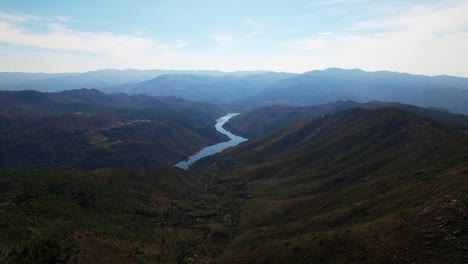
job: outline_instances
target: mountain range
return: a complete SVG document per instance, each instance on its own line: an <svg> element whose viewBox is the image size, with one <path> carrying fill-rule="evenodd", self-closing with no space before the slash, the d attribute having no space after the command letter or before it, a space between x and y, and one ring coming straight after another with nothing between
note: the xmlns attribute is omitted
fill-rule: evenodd
<svg viewBox="0 0 468 264"><path fill-rule="evenodd" d="M179 74L166 74L144 82L116 87L109 87L102 90L106 92L122 92L132 94L139 94L141 93L155 95L163 95L167 96L172 95L179 96L190 100L211 102L220 104L231 103L259 93L271 85L280 80L286 79L296 74L286 73L266 72L268 73L258 73L240 76L236 75L213 76L201 75Z"/></svg>
<svg viewBox="0 0 468 264"><path fill-rule="evenodd" d="M252 74L261 73L265 71L257 71L247 72L241 71L228 73L219 71L201 70L136 70L132 69L122 70L107 69L78 73L35 73L13 72L4 72L0 73L0 89L16 91L19 90L35 90L45 92L57 92L65 90L88 88L101 89L106 87L131 83L136 83L152 79L160 75L169 74L185 74L213 76L234 75L242 76Z"/></svg>
<svg viewBox="0 0 468 264"><path fill-rule="evenodd" d="M0 74L1 87L10 87L11 91L0 91L0 263L328 263L465 263L468 259L468 116L461 114L467 112L468 79L448 76L420 76L389 72L366 72L359 70L328 69L301 74L260 72L100 71L83 74ZM226 129L250 140L197 161L186 170L173 166L206 147L229 139L215 129L216 120L235 110L241 112L224 125Z"/></svg>
<svg viewBox="0 0 468 264"><path fill-rule="evenodd" d="M341 100L351 100L362 103L372 101L397 102L424 107L444 108L453 112L468 114L468 78L448 76L427 76L385 71L368 72L357 69L346 69L330 68L325 70L315 70L301 74L278 72L257 71L247 72L193 71L175 71L153 70L142 71L132 70L105 70L76 74L39 74L17 73L0 73L0 89L9 90L26 90L31 89L47 92L53 92L72 89L87 88L95 88L107 93L145 94L160 96L177 96L188 100L209 102L219 104L232 111L242 111L264 105L280 104L285 105L316 105Z"/></svg>
<svg viewBox="0 0 468 264"><path fill-rule="evenodd" d="M468 113L467 104L468 93L467 78L463 78L444 76L422 76L383 71L379 72L366 72L358 69L346 70L333 68L322 71L312 71L278 82L250 100L255 104L281 104L312 105L341 100L353 100L359 102L380 101L405 103L425 107L438 107L461 113Z"/></svg>
<svg viewBox="0 0 468 264"><path fill-rule="evenodd" d="M189 100L204 101L221 104L230 110L241 111L259 106L275 104L290 105L313 105L326 103L339 100L353 100L357 102L382 101L389 102L398 102L425 107L445 108L451 111L462 113L468 113L468 78L445 76L426 76L384 71L374 72L367 72L357 69L348 70L333 68L323 70L317 70L300 74L270 72L243 76L227 75L223 76L183 75L179 74L171 75L162 75L150 80L139 83L105 88L104 92L123 92L131 94L172 95L179 96Z"/></svg>

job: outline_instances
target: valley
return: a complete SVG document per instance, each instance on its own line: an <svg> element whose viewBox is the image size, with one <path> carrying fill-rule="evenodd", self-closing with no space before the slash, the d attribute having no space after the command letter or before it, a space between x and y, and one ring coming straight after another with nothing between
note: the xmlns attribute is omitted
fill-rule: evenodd
<svg viewBox="0 0 468 264"><path fill-rule="evenodd" d="M332 115L328 115L291 125L194 164L193 169L197 170L214 185L212 189L217 191L227 185L241 186L243 205L238 226L239 234L219 257L220 262L229 263L320 263L324 261L336 263L365 262L370 263L384 263L391 260L400 263L411 261L424 263L433 261L461 263L466 259L465 233L467 209L466 158L468 138L459 132L436 125L428 121L399 110L389 109L368 110L352 109ZM437 258L431 254L437 249Z"/></svg>
<svg viewBox="0 0 468 264"><path fill-rule="evenodd" d="M82 89L59 93L21 92L0 92L0 100L2 104L0 148L0 163L2 168L32 169L51 168L72 168L91 169L111 167L128 168L151 168L156 166L172 164L176 161L188 156L202 147L226 140L225 136L214 129L215 119L225 113L221 108L209 104L188 102L181 99L144 96L109 95L93 90Z"/></svg>
<svg viewBox="0 0 468 264"><path fill-rule="evenodd" d="M468 0L394 1L347 0L245 1L154 1L146 0L14 1L0 1L0 264L457 264L468 264Z"/></svg>
<svg viewBox="0 0 468 264"><path fill-rule="evenodd" d="M188 169L188 166L193 163L200 159L220 152L227 148L235 146L247 140L247 139L234 135L223 128L223 127L230 119L238 114L234 113L230 113L218 119L215 127L217 131L229 137L230 140L226 142L222 142L205 148L199 151L194 155L189 158L188 160L179 162L175 166L182 169Z"/></svg>
<svg viewBox="0 0 468 264"><path fill-rule="evenodd" d="M337 97L345 99L317 104L284 95L280 101L256 99L273 83L258 81L273 76L283 82L298 75L262 73L243 74L238 76L217 76L212 84L211 77L183 75L160 76L155 79L173 85L160 95L150 79L145 87L156 94L105 93L96 89L75 89L56 92L21 91L0 91L0 259L6 263L357 263L464 263L468 256L468 184L467 180L468 162L468 116L433 105L424 106L384 101L353 101L351 96ZM230 91L225 100L210 99L221 86ZM236 89L244 82L251 93ZM352 72L352 78L362 78L361 72ZM193 89L193 98L184 91ZM318 102L336 97L317 98ZM242 109L239 114L233 114L233 109Z"/></svg>

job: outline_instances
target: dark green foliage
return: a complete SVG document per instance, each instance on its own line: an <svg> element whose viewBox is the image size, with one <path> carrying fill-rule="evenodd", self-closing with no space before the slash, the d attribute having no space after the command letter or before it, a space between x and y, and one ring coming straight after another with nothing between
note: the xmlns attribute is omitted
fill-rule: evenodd
<svg viewBox="0 0 468 264"><path fill-rule="evenodd" d="M391 109L369 110L353 109L287 126L263 137L249 141L215 156L203 159L194 164L192 168L200 171L214 185L227 181L247 184L242 192L245 196L237 196L238 203L243 204L239 220L239 235L235 237L218 259L220 263L403 263L411 262L432 263L464 263L468 258L466 247L468 235L465 230L468 223L468 183L466 178L468 138L462 133L399 110Z"/></svg>
<svg viewBox="0 0 468 264"><path fill-rule="evenodd" d="M286 125L299 121L306 120L317 116L334 113L353 108L375 109L384 108L390 108L399 109L413 114L417 116L435 121L440 124L465 130L468 130L468 116L452 113L442 109L425 108L397 103L376 102L364 103L359 103L351 101L339 101L335 102L314 106L306 106L302 107L296 106L280 106L282 105L260 107L250 111L242 113L232 118L225 126L230 130L240 135L250 138L258 137L266 134Z"/></svg>
<svg viewBox="0 0 468 264"><path fill-rule="evenodd" d="M63 239L61 240L55 240L48 238L41 240L33 240L29 241L23 246L21 246L7 253L4 260L8 263L25 263L23 264L32 263L68 263L76 252L77 251L76 246L69 241Z"/></svg>
<svg viewBox="0 0 468 264"><path fill-rule="evenodd" d="M202 188L190 180L190 176L179 170L168 168L149 171L101 170L89 172L69 171L41 171L21 172L5 170L0 171L0 182L2 187L8 185L7 191L0 192L0 259L2 263L57 263L76 262L81 263L110 261L152 263L156 260L161 263L176 263L177 259L192 258L196 254L200 259L213 258L212 254L219 253L217 242L221 239L227 240L231 235L223 231L221 217L227 210L214 206L216 198L202 192Z"/></svg>
<svg viewBox="0 0 468 264"><path fill-rule="evenodd" d="M117 124L116 127L90 133L88 130L82 131L71 131L52 127L39 120L32 120L23 124L13 120L9 125L0 127L0 167L25 169L38 168L77 168L90 169L108 167L133 168L146 168L173 163L207 145L215 143L213 139L222 138L221 136L217 137L202 136L191 130L173 123L166 123L154 121L146 122L137 122L129 124Z"/></svg>
<svg viewBox="0 0 468 264"><path fill-rule="evenodd" d="M468 258L468 184L466 176L468 165L468 137L462 132L397 109L352 109L292 124L263 136L199 161L188 171L171 168L137 171L118 169L105 169L86 171L52 169L33 171L0 170L0 261L8 263L50 262L55 263L350 263L464 263ZM84 135L81 128L65 129L55 118L52 126L45 120L4 112L2 121L9 125L28 126L34 132L19 132L18 136L31 150L34 142L27 140L54 135L55 140L45 139L33 154L66 159L63 154L54 156L40 147L59 143L70 148L82 146L76 154L85 151L90 158L81 164L104 164L111 157L115 158L113 166L127 166L129 161L146 164L149 154L169 146L189 144L193 130L175 123L153 122L138 122L130 126L119 126ZM74 145L67 140L84 138L94 154L80 144ZM80 127L95 126L93 120L79 120ZM162 137L165 145L158 145ZM194 126L203 122L193 121Z"/></svg>
<svg viewBox="0 0 468 264"><path fill-rule="evenodd" d="M212 104L188 102L177 98L143 96L107 95L95 90L82 89L56 93L45 94L33 91L13 92L0 92L1 108L8 110L0 110L0 167L24 169L41 168L74 168L91 169L108 167L129 168L148 168L175 163L194 153L202 147L222 141L227 138L214 129L215 120L225 113ZM79 111L79 113L65 113L68 111Z"/></svg>

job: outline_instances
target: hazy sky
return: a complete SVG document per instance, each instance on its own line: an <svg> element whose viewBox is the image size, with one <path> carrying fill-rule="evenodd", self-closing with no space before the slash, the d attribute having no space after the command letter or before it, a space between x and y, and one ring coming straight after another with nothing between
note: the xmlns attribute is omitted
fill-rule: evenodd
<svg viewBox="0 0 468 264"><path fill-rule="evenodd" d="M92 0L66 1L0 0L0 71L55 72L78 72L105 68L126 69L216 69L229 71L238 70L267 70L300 72L331 67L356 68L367 70L388 70L432 75L445 74L468 77L468 0L383 1L361 0L323 0L257 1L253 0L207 1L148 0L144 1Z"/></svg>

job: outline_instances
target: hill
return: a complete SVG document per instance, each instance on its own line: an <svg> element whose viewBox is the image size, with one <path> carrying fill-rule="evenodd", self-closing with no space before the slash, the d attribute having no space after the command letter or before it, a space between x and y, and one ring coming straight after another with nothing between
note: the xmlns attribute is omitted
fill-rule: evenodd
<svg viewBox="0 0 468 264"><path fill-rule="evenodd" d="M279 104L300 105L314 105L341 100L352 100L358 102L380 101L389 102L397 102L425 107L433 107L444 108L454 112L463 113L468 113L468 78L464 78L445 76L424 76L384 71L372 72L367 72L357 69L348 70L332 68L324 70L316 70L278 81L263 91L254 96L244 103L253 106Z"/></svg>
<svg viewBox="0 0 468 264"><path fill-rule="evenodd" d="M163 97L116 95L108 95L95 90L82 89L55 93L42 93L34 91L0 92L0 167L22 169L45 168L72 168L91 169L108 167L121 168L147 168L176 163L206 146L226 140L225 136L217 132L214 128L215 120L224 114L223 110L211 104L187 102L179 98Z"/></svg>
<svg viewBox="0 0 468 264"><path fill-rule="evenodd" d="M224 263L402 263L410 262L433 263L463 263L468 257L465 246L468 240L467 225L468 203L466 173L468 166L468 138L462 133L400 110L392 109L367 110L363 109L352 109L290 125L264 136L195 163L192 168L200 171L208 185L207 189L222 193L237 192L239 208L238 234L226 248L217 261ZM238 186L231 189L225 186Z"/></svg>
<svg viewBox="0 0 468 264"><path fill-rule="evenodd" d="M231 103L237 100L254 95L278 81L294 76L296 74L288 73L265 72L256 74L244 75L232 75L214 76L186 74L168 74L162 75L150 80L139 83L108 88L102 90L106 92L122 92L130 94L146 94L162 96L175 96L182 97L188 100L197 101L203 101L215 103Z"/></svg>
<svg viewBox="0 0 468 264"><path fill-rule="evenodd" d="M104 169L85 171L59 169L26 171L0 170L0 259L6 263L46 262L51 263L92 263L97 262L134 263L385 263L463 263L467 259L468 191L466 177L468 166L468 137L458 131L398 109L360 109L356 108L291 124L266 135L197 162L187 171L165 167L149 170ZM55 115L34 119L42 125L80 134L83 126L94 130L97 119L109 125L118 125L118 119L68 114L64 114L65 122ZM29 115L1 111L2 120L23 120L28 123ZM79 119L79 127L66 126L69 119Z"/></svg>
<svg viewBox="0 0 468 264"><path fill-rule="evenodd" d="M268 106L244 113L234 126L255 138L216 155L199 160L187 172L170 166L203 147L227 139L214 129L215 120L226 112L211 103L190 102L175 96L107 94L92 88L49 93L33 91L0 92L0 262L11 263L272 263L465 263L468 258L468 181L468 141L465 116L451 113L465 100L463 79L404 75L386 72L374 73L331 69L277 80L265 87L263 78L270 80L270 73L218 76L164 75L154 81L178 85L160 88L190 93L199 88L199 96L215 91L226 98L225 104L232 108L244 108L281 101L296 105L345 96L360 98L399 98L431 104L430 97L442 104L427 108L395 103L342 101L315 106ZM290 87L290 95L283 90L294 78L305 79ZM309 91L320 91L314 96Z"/></svg>
<svg viewBox="0 0 468 264"><path fill-rule="evenodd" d="M109 92L123 92L131 94L144 93L155 95L175 95L191 100L221 103L227 108L237 111L243 111L265 105L289 105L302 106L322 104L340 100L352 100L358 102L380 101L397 102L425 107L444 108L457 113L468 113L468 78L464 78L448 76L426 76L384 71L372 72L367 72L357 69L350 70L331 68L324 70L317 70L299 74L267 72L242 76L230 75L216 76L184 74L167 74L142 82L109 87L102 91Z"/></svg>
<svg viewBox="0 0 468 264"><path fill-rule="evenodd" d="M93 88L109 93L145 94L163 96L176 96L191 100L223 104L225 108L235 111L243 111L266 105L284 105L307 106L321 104L341 100L352 100L358 102L380 101L387 102L397 102L424 107L444 108L457 113L468 113L468 78L448 76L427 76L385 71L368 72L357 69L343 69L332 68L324 70L316 70L300 74L262 71L242 72L155 70L140 71L136 70L102 70L84 73L66 74L0 73L0 89L7 90L36 90L46 92L54 92L66 90L85 88Z"/></svg>
<svg viewBox="0 0 468 264"><path fill-rule="evenodd" d="M266 134L288 124L326 114L329 114L353 108L375 109L382 108L391 108L403 110L412 114L435 121L441 124L457 128L464 130L468 130L468 116L452 113L443 109L425 108L398 103L375 102L365 103L359 103L351 101L339 101L321 105L300 107L298 106L286 106L276 105L259 107L236 116L229 121L225 126L235 133L245 137L252 138Z"/></svg>
<svg viewBox="0 0 468 264"><path fill-rule="evenodd" d="M200 122L206 125L214 125L217 118L225 114L224 110L213 104L186 101L180 98L174 97L159 97L143 95L137 95L131 96L124 94L106 94L94 89L79 89L66 91L55 93L43 93L35 91L20 91L16 92L8 91L0 91L0 108L6 110L13 112L36 116L44 116L65 113L79 113L97 115L104 115L115 116L127 119L156 119L162 121L174 122L184 126L189 126L195 129L199 129L203 134L207 131L196 123Z"/></svg>

